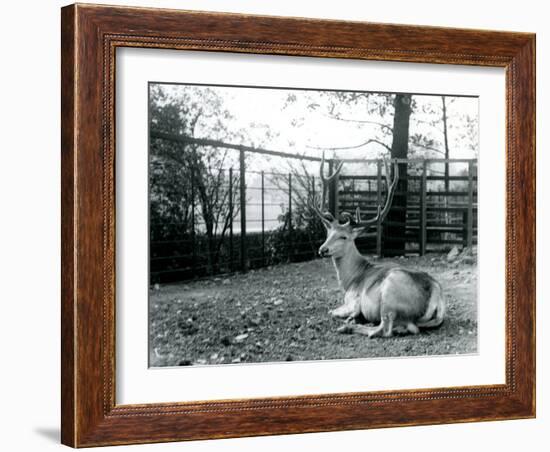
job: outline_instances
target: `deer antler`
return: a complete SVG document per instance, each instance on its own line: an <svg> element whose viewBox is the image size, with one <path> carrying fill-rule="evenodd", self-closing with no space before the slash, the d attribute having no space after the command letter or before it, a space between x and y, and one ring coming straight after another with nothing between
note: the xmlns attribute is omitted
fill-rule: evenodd
<svg viewBox="0 0 550 452"><path fill-rule="evenodd" d="M326 200L326 194L329 184L337 177L341 170L344 162L340 162L337 167L331 175L325 176L324 171L325 156L323 152L320 168L320 176L322 183L322 191L321 202L317 206L318 197L314 198L310 206L328 228L336 220L334 216L327 210L325 206Z"/></svg>
<svg viewBox="0 0 550 452"><path fill-rule="evenodd" d="M377 207L377 215L374 217L366 220L362 220L359 205L356 209L355 214L355 223L359 226L366 226L377 223L385 218L390 209L399 177L399 172L398 163L394 161L394 175L393 182L390 178L390 171L388 161L384 159L385 171L385 176L388 189L386 200L383 209L379 204ZM346 213L349 222L350 214Z"/></svg>

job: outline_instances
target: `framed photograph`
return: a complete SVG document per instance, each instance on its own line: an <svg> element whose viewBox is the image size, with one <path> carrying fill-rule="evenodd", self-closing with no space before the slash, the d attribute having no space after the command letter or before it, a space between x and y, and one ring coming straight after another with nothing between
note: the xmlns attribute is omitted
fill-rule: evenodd
<svg viewBox="0 0 550 452"><path fill-rule="evenodd" d="M62 443L79 447L535 417L535 38L533 34L76 4L62 8Z"/></svg>

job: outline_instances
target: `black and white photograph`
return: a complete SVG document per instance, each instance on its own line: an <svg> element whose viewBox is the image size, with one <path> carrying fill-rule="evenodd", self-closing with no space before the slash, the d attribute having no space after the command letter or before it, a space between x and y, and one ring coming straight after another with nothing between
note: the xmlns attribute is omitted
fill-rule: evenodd
<svg viewBox="0 0 550 452"><path fill-rule="evenodd" d="M283 87L208 85L160 82L148 82L149 126L148 188L149 198L149 367L223 365L322 360L466 355L478 353L477 170L479 147L479 97L465 95L311 89Z"/></svg>

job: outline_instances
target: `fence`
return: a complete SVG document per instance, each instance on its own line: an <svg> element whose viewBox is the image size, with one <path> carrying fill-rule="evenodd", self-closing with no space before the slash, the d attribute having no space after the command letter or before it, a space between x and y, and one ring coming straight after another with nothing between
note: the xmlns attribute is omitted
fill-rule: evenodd
<svg viewBox="0 0 550 452"><path fill-rule="evenodd" d="M277 263L303 261L315 258L319 246L325 239L325 230L309 210L306 202L321 189L319 178L307 174L254 171L246 168L245 150L240 149L238 168L223 169L221 188L227 201L220 209L221 226L212 228L212 222L198 201L193 177L191 177L190 213L186 222L150 224L150 269L151 283L175 281L256 269ZM424 160L397 160L407 171L400 171L400 181L406 181L406 190L398 190L395 195L405 200L405 205L392 205L392 211L403 210L405 221L392 221L389 217L381 224L376 225L375 232L356 241L361 252L385 255L392 240L406 243L405 252L421 254L453 245L472 246L477 241L477 177L475 160L448 160L438 159ZM350 163L362 163L361 174L342 174L330 185L328 195L329 209L336 214L345 211L353 212L358 205L364 216L375 215L379 204L383 204L386 191L382 160L346 160ZM449 176L438 175L437 168L442 165L463 165L465 174ZM285 158L304 159L319 162L319 158L283 154ZM388 227L396 227L403 232L397 236ZM335 162L328 160L329 172Z"/></svg>
<svg viewBox="0 0 550 452"><path fill-rule="evenodd" d="M358 246L362 252L371 252L380 256L396 251L384 244L400 242L406 245L399 250L423 255L428 251L439 251L449 245L460 245L467 248L477 244L477 159L394 159L400 166L400 181L406 182L397 187L391 211L404 211L403 221L392 221L390 214L383 223L378 223L375 228L376 232L369 237L358 240ZM379 160L361 160L360 163L370 164L376 167L374 174L350 175L341 175L335 188L337 212L354 211L357 205L365 216L376 215L378 205L383 205L387 188L383 174L383 162ZM438 171L432 167L463 165L463 175L444 175L445 171ZM400 197L405 202L400 205L396 201ZM395 230L401 228L401 235L395 235Z"/></svg>
<svg viewBox="0 0 550 452"><path fill-rule="evenodd" d="M307 199L320 188L319 181L304 174L255 171L246 168L245 151L241 149L238 168L221 169L225 183L218 188L225 193L226 207L218 206L218 210L222 211L215 227L208 231L208 218L198 200L195 178L191 176L190 214L187 220L176 223L150 223L150 274L152 283L174 281L255 269L283 262L310 260L316 256L318 248L324 239L324 228L308 214ZM311 156L309 160L318 161L322 160ZM288 158L298 158L285 154L280 154Z"/></svg>

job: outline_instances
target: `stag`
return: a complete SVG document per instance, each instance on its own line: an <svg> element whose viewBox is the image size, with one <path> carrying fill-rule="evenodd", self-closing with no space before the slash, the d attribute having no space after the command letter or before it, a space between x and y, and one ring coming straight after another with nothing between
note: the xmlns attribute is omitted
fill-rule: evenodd
<svg viewBox="0 0 550 452"><path fill-rule="evenodd" d="M390 209L399 176L397 163L395 161L393 181L390 177L390 168L385 160L385 177L387 184L387 193L384 206L377 205L377 213L373 218L363 219L359 207L356 208L355 215L345 212L341 215L345 222L341 222L325 209L326 193L329 185L338 175L342 168L342 161L331 175L324 176L324 154L320 166L320 175L323 186L321 201L316 197L310 205L325 227L327 234L325 242L319 247L319 256L330 257L335 267L339 283L344 292L344 303L330 312L334 317L346 319L346 323L337 330L341 333L355 333L373 337L391 337L393 333L418 334L421 328L433 328L442 325L446 308L441 286L434 278L424 272L393 264L373 264L359 252L355 244L355 239L367 232L369 227L383 221Z"/></svg>

